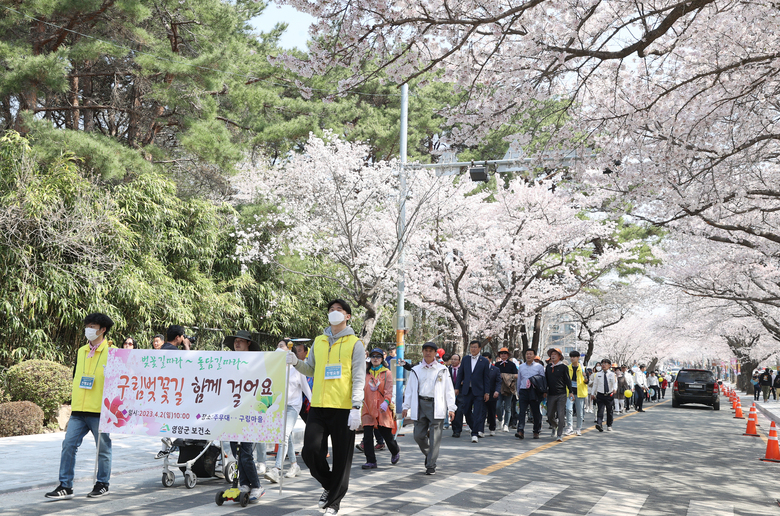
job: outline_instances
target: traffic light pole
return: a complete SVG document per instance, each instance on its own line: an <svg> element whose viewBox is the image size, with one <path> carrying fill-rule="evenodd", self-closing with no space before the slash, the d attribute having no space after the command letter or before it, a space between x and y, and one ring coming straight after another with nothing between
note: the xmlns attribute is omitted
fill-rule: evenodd
<svg viewBox="0 0 780 516"><path fill-rule="evenodd" d="M398 285L396 342L397 352L397 364L404 359L404 337L405 319L404 315L405 295L404 291L405 285L404 268L405 210L407 191L405 172L407 157L408 98L408 84L403 84L401 88L400 144L399 191L399 215L397 229L399 251L398 258ZM396 408L398 413L402 411L404 376L404 368L399 364L396 368Z"/></svg>

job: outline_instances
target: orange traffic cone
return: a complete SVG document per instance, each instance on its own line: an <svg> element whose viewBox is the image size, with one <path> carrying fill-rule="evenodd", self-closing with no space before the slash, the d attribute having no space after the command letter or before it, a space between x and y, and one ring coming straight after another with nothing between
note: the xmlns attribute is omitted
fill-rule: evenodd
<svg viewBox="0 0 780 516"><path fill-rule="evenodd" d="M778 442L776 427L775 423L776 422L772 421L770 427L769 435L767 443L766 456L760 460L764 461L775 462L780 462L780 446Z"/></svg>
<svg viewBox="0 0 780 516"><path fill-rule="evenodd" d="M760 425L757 420L757 409L755 403L756 402L754 402L751 407L751 411L754 411L756 415L755 420L756 420L755 425L756 427L760 427Z"/></svg>
<svg viewBox="0 0 780 516"><path fill-rule="evenodd" d="M732 410L736 411L738 400L735 398L734 398L730 401L732 401Z"/></svg>
<svg viewBox="0 0 780 516"><path fill-rule="evenodd" d="M754 406L750 408L747 424L747 428L745 433L742 434L745 436L753 436L760 437L757 431L756 425L756 421L757 415L755 407Z"/></svg>
<svg viewBox="0 0 780 516"><path fill-rule="evenodd" d="M737 400L736 408L736 412L734 418L743 419L744 419L744 417L742 411L741 404L739 400Z"/></svg>

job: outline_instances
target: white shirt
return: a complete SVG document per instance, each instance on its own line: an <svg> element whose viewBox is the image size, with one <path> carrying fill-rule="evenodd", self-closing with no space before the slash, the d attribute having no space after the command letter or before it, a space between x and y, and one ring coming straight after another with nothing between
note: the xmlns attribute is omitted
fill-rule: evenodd
<svg viewBox="0 0 780 516"><path fill-rule="evenodd" d="M633 388L635 384L634 378L630 371L626 370L624 374L624 378L629 388L629 389L633 390Z"/></svg>
<svg viewBox="0 0 780 516"><path fill-rule="evenodd" d="M638 386L645 388L647 387L647 382L645 373L640 370L635 373L635 384Z"/></svg>
<svg viewBox="0 0 780 516"><path fill-rule="evenodd" d="M593 394L601 393L606 394L615 393L617 390L617 377L615 373L611 371L606 372L609 391L605 393L604 386L604 377L605 371L599 371L594 375L593 390Z"/></svg>
<svg viewBox="0 0 780 516"><path fill-rule="evenodd" d="M471 366L472 372L474 371L476 364L478 361L480 357L480 355L479 354L475 355L477 356L471 355Z"/></svg>
<svg viewBox="0 0 780 516"><path fill-rule="evenodd" d="M417 370L419 386L419 396L434 398L435 392L435 382L439 368L436 367L436 363L435 359L431 364L427 364L424 360L419 364L419 369Z"/></svg>

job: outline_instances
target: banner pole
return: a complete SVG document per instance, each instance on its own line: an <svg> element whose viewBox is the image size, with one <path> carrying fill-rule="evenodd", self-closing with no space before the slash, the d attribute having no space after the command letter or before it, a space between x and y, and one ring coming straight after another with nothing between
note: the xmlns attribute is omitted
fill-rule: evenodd
<svg viewBox="0 0 780 516"><path fill-rule="evenodd" d="M285 446L288 441L286 433L287 407L290 369L292 366L288 364L286 367L286 374L284 392L283 417L282 440L280 452L285 452ZM283 489L284 467L284 454L281 458L281 464L279 482L279 493L282 494Z"/></svg>

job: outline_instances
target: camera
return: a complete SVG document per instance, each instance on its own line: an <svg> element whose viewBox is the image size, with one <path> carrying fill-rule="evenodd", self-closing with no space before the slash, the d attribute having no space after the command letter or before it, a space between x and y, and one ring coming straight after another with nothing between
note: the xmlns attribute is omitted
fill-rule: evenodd
<svg viewBox="0 0 780 516"><path fill-rule="evenodd" d="M183 335L183 338L189 340L190 342L190 350L195 349L196 345L197 335L188 336L187 334Z"/></svg>

